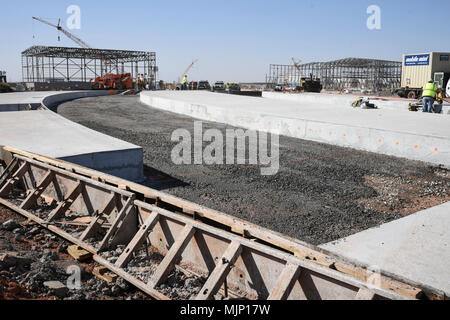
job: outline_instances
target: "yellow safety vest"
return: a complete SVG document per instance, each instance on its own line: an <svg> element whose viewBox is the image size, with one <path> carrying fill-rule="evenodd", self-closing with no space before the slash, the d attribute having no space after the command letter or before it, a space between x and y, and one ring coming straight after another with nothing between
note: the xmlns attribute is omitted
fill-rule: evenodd
<svg viewBox="0 0 450 320"><path fill-rule="evenodd" d="M423 92L422 97L430 97L434 98L436 97L437 85L433 83L427 83L423 88Z"/></svg>
<svg viewBox="0 0 450 320"><path fill-rule="evenodd" d="M183 80L183 84L186 84L187 82L187 77L184 77Z"/></svg>

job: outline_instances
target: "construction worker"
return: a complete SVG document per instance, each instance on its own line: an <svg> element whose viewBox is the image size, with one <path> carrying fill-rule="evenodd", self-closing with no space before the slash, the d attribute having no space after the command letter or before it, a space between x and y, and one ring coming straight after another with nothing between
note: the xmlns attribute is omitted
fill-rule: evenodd
<svg viewBox="0 0 450 320"><path fill-rule="evenodd" d="M135 82L136 86L136 91L140 91L140 77L139 74L136 78Z"/></svg>
<svg viewBox="0 0 450 320"><path fill-rule="evenodd" d="M182 90L187 90L187 81L188 83L187 75L185 75L182 82Z"/></svg>
<svg viewBox="0 0 450 320"><path fill-rule="evenodd" d="M435 84L433 80L429 80L427 84L423 87L422 100L423 98L423 112L431 113L432 112L432 108L435 100L438 88L436 84Z"/></svg>

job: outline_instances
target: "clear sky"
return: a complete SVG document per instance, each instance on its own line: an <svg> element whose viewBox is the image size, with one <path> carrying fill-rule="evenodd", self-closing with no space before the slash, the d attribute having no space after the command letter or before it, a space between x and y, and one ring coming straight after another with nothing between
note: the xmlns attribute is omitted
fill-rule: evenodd
<svg viewBox="0 0 450 320"><path fill-rule="evenodd" d="M81 29L70 31L94 47L101 48L155 51L160 70L159 78L166 81L175 80L194 59L200 59L188 77L193 80L264 81L270 64L290 64L292 56L305 62L331 60L348 57L376 58L400 61L403 53L438 51L450 52L450 1L442 1L435 5L426 1L408 0L340 0L271 0L182 1L146 0L119 1L88 0L20 1L0 0L0 20L2 28L0 35L0 70L6 70L10 81L21 81L20 52L32 45L77 46L63 35L58 42L56 29L32 20L31 16L44 17L55 24L60 17L64 28L69 14L65 13L68 6L74 4L81 8ZM378 5L381 9L381 30L369 30L365 24L369 16L366 12L369 5Z"/></svg>

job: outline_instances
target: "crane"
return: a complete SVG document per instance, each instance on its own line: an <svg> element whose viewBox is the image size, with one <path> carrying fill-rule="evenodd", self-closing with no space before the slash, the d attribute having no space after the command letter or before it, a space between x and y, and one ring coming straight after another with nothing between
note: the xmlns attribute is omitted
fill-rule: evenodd
<svg viewBox="0 0 450 320"><path fill-rule="evenodd" d="M184 72L177 80L176 85L175 83L175 88L181 83L181 79L185 76L183 75L187 75L187 74L194 65L198 60L194 60L187 68Z"/></svg>
<svg viewBox="0 0 450 320"><path fill-rule="evenodd" d="M292 72L296 67L300 72L300 69L298 65L301 61L297 62L292 58L294 64L288 69L288 71L283 77L280 82L280 84L287 84L287 83Z"/></svg>
<svg viewBox="0 0 450 320"><path fill-rule="evenodd" d="M61 27L60 24L60 18L58 21L58 25L55 25L43 19L36 17L32 17L33 19L41 22L48 25L53 27L60 31L64 34L70 39L79 45L80 47L85 48L90 48L92 47L85 42Z"/></svg>
<svg viewBox="0 0 450 320"><path fill-rule="evenodd" d="M299 64L301 61L301 60L298 62L297 63L293 57L292 60L295 67L300 73L301 76L301 68L300 68Z"/></svg>
<svg viewBox="0 0 450 320"><path fill-rule="evenodd" d="M187 75L187 74L198 60L199 59L192 61L192 62L181 75L182 76L178 77L177 81L174 86L175 89L181 82L181 79L185 76L183 75Z"/></svg>
<svg viewBox="0 0 450 320"><path fill-rule="evenodd" d="M85 48L92 48L91 46L82 40L60 26L60 19L58 19L58 25L55 25L43 19L36 17L33 16L32 18L43 23L53 27L65 34L67 37L79 45L80 47ZM109 72L108 71L108 66L110 69L112 64L113 66L115 62L106 57L101 57L101 61L102 60L105 67L105 73Z"/></svg>

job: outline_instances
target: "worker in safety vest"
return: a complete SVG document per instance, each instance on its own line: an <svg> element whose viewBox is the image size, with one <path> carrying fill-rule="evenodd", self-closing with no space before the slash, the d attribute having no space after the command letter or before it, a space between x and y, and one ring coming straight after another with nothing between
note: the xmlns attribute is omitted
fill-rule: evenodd
<svg viewBox="0 0 450 320"><path fill-rule="evenodd" d="M183 90L187 90L187 81L188 83L187 75L185 75L182 82L182 88Z"/></svg>
<svg viewBox="0 0 450 320"><path fill-rule="evenodd" d="M432 108L435 100L438 88L436 84L435 85L433 80L430 80L423 88L422 98L423 100L423 112L427 112L430 113L432 112Z"/></svg>
<svg viewBox="0 0 450 320"><path fill-rule="evenodd" d="M135 80L135 90L138 91L139 91L139 80L140 82L139 77L138 75Z"/></svg>

